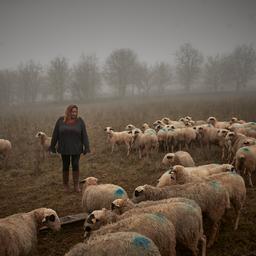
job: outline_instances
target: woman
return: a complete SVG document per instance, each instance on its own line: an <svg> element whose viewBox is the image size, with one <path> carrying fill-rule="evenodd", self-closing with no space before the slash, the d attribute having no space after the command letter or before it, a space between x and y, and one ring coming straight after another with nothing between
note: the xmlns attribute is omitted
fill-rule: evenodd
<svg viewBox="0 0 256 256"><path fill-rule="evenodd" d="M57 152L61 154L62 161L63 165L63 181L64 189L67 193L69 190L69 171L70 161L71 159L74 188L75 192L80 192L79 181L79 161L81 153L85 154L90 152L89 143L87 134L85 124L82 118L78 116L78 107L75 105L69 105L65 111L65 115L59 118L56 122L52 137L50 149L51 152L56 153L56 145L58 142Z"/></svg>

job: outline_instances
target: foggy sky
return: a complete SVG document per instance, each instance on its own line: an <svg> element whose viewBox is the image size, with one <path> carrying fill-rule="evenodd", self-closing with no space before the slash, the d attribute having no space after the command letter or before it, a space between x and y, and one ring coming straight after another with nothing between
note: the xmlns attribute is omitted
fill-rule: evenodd
<svg viewBox="0 0 256 256"><path fill-rule="evenodd" d="M174 54L181 44L189 42L196 48L202 51L203 55L213 55L232 51L237 45L245 43L256 46L256 0L250 0L69 0L0 0L0 69L7 68L15 68L19 63L32 59L43 64L48 64L50 60L57 56L63 56L67 57L71 65L77 62L82 53L86 55L96 54L102 64L113 50L121 48L130 48L138 54L140 60L153 64L158 61L166 61L173 64Z"/></svg>

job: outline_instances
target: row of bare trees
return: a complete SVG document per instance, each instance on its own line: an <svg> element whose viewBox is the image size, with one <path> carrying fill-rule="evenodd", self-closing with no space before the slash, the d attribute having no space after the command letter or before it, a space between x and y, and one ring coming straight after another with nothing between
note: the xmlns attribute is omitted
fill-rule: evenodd
<svg viewBox="0 0 256 256"><path fill-rule="evenodd" d="M207 57L205 61L202 54L189 43L185 43L175 52L175 64L173 68L167 63L162 62L151 65L140 61L136 53L130 49L121 49L115 50L110 54L101 69L96 55L86 56L82 55L76 64L70 67L68 61L65 57L56 57L45 67L31 60L25 63L20 64L15 70L0 70L0 102L5 104L16 103L29 103L41 100L49 99L60 102L64 100L67 93L71 99L88 100L98 97L101 86L106 85L111 88L114 95L120 97L124 97L127 95L148 95L152 92L160 94L164 93L167 87L176 83L184 90L188 91L192 89L194 83L200 80L204 87L210 90L216 91L226 89L240 90L246 87L249 81L255 78L256 66L256 50L250 45L241 45L234 49L231 53Z"/></svg>

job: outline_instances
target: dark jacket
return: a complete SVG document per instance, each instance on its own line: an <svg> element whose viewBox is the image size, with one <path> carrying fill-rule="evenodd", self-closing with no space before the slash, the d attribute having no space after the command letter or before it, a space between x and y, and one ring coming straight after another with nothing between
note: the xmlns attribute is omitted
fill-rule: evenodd
<svg viewBox="0 0 256 256"><path fill-rule="evenodd" d="M82 153L85 154L90 152L89 143L85 124L82 118L78 117L75 123L73 124L68 124L64 123L64 117L60 117L56 122L52 137L50 149L51 152L56 153L56 145L58 142L57 151L57 152L63 155L77 155Z"/></svg>

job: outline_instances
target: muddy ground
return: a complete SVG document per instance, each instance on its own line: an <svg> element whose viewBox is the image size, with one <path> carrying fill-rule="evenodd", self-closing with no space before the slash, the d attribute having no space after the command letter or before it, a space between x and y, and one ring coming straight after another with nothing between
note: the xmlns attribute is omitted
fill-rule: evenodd
<svg viewBox="0 0 256 256"><path fill-rule="evenodd" d="M164 171L160 163L164 153L155 153L149 161L139 160L137 155L133 154L127 158L125 148L121 147L111 154L110 147L107 143L103 129L107 126L111 126L117 130L123 130L125 126L130 123L140 127L143 122L152 123L156 120L166 116L173 119L188 115L192 116L194 120L206 119L210 116L215 116L220 120L229 120L233 115L248 121L256 121L255 104L256 96L253 92L249 94L231 95L227 93L218 95L192 95L188 96L180 95L157 98L141 99L119 100L85 104L79 103L79 112L86 122L91 146L91 154L81 157L80 166L80 177L95 176L103 183L115 183L125 188L130 197L135 187L144 184L156 184L156 181ZM0 137L9 139L12 143L13 150L9 163L9 167L7 171L0 170L0 218L19 212L25 212L41 207L47 207L55 209L60 216L65 216L82 212L81 203L81 194L73 193L64 193L62 189L62 178L60 157L56 156L50 156L40 164L40 171L36 173L37 142L35 138L36 131L42 130L51 135L56 120L64 111L66 104L54 105L49 104L45 106L40 105L4 108L0 110L1 117L0 122ZM231 255L256 255L256 188L248 188L246 203L242 213L238 230L233 232L233 223L234 215L231 210L225 218L222 223L217 241L212 248L208 250L207 256L220 255L226 256ZM37 251L32 255L63 255L74 245L82 240L83 234L82 222L64 227L59 233L53 233L48 231L40 232ZM209 163L221 163L221 152L218 147L214 147L209 151L196 148L189 150L197 165Z"/></svg>

